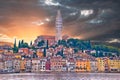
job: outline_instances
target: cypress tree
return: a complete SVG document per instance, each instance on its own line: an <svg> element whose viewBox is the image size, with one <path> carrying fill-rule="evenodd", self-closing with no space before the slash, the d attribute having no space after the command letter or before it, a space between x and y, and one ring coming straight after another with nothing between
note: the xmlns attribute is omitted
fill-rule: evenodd
<svg viewBox="0 0 120 80"><path fill-rule="evenodd" d="M30 46L32 46L32 40L30 43Z"/></svg>
<svg viewBox="0 0 120 80"><path fill-rule="evenodd" d="M43 55L45 58L46 56L46 48L44 48Z"/></svg>
<svg viewBox="0 0 120 80"><path fill-rule="evenodd" d="M19 39L18 48L21 48L21 41Z"/></svg>
<svg viewBox="0 0 120 80"><path fill-rule="evenodd" d="M16 40L15 38L14 45L14 49L16 46Z"/></svg>
<svg viewBox="0 0 120 80"><path fill-rule="evenodd" d="M16 40L15 38L14 45L13 52L16 53L18 52L18 49L16 45Z"/></svg>
<svg viewBox="0 0 120 80"><path fill-rule="evenodd" d="M49 46L48 48L49 44L48 39L47 41L46 47L48 50Z"/></svg>

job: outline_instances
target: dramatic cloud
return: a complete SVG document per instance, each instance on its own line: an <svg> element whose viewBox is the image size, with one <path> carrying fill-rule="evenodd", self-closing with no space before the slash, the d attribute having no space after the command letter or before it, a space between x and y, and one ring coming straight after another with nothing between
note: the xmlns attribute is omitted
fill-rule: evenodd
<svg viewBox="0 0 120 80"><path fill-rule="evenodd" d="M4 35L5 35L9 36L5 39L4 39L6 41L11 40L9 41L14 41L14 36L18 37L20 39L25 39L25 41L30 42L28 41L33 40L39 35L55 35L55 20L56 14L58 9L60 9L62 14L64 27L63 34L66 34L72 37L83 39L90 39L94 42L98 42L102 43L103 42L111 44L112 43L118 43L116 46L120 44L119 42L120 32L120 26L119 28L120 22L120 9L119 11L120 3L119 5L120 1L118 0L0 0L0 34ZM0 40L3 40L3 37L0 36ZM10 39L6 40L8 37Z"/></svg>

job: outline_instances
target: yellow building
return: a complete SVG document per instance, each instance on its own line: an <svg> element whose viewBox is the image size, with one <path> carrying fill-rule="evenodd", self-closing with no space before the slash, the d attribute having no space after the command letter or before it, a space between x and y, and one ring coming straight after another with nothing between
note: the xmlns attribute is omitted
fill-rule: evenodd
<svg viewBox="0 0 120 80"><path fill-rule="evenodd" d="M37 50L37 56L39 57L43 57L43 52L39 50Z"/></svg>
<svg viewBox="0 0 120 80"><path fill-rule="evenodd" d="M109 71L112 72L118 72L120 68L120 60L116 58L111 58L111 60L110 58L108 62L109 64Z"/></svg>
<svg viewBox="0 0 120 80"><path fill-rule="evenodd" d="M117 60L119 60L118 63L118 70L120 73L120 59Z"/></svg>
<svg viewBox="0 0 120 80"><path fill-rule="evenodd" d="M105 70L105 63L103 58L97 58L97 64L98 72L104 72Z"/></svg>
<svg viewBox="0 0 120 80"><path fill-rule="evenodd" d="M0 53L4 53L4 50L0 49Z"/></svg>
<svg viewBox="0 0 120 80"><path fill-rule="evenodd" d="M43 57L43 52L37 52L37 56L39 57Z"/></svg>
<svg viewBox="0 0 120 80"><path fill-rule="evenodd" d="M78 72L89 72L90 70L90 61L88 60L76 60L75 67L76 65L75 71Z"/></svg>
<svg viewBox="0 0 120 80"><path fill-rule="evenodd" d="M17 53L15 54L15 58L20 59L21 59L21 54Z"/></svg>
<svg viewBox="0 0 120 80"><path fill-rule="evenodd" d="M20 71L23 72L25 71L26 65L26 60L25 59L21 59L20 62Z"/></svg>

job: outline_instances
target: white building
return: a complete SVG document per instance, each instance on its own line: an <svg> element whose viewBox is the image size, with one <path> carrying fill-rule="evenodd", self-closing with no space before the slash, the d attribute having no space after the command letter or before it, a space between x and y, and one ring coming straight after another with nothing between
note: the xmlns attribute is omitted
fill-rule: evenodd
<svg viewBox="0 0 120 80"><path fill-rule="evenodd" d="M69 58L71 59L67 60L66 64L67 66L67 71L71 71L69 72L74 71L75 67L75 60L73 58Z"/></svg>
<svg viewBox="0 0 120 80"><path fill-rule="evenodd" d="M2 60L0 60L0 71L1 73L4 69L4 61Z"/></svg>
<svg viewBox="0 0 120 80"><path fill-rule="evenodd" d="M4 70L8 72L13 72L14 71L13 68L13 60L9 59L6 59L4 65Z"/></svg>
<svg viewBox="0 0 120 80"><path fill-rule="evenodd" d="M39 71L45 71L46 70L45 65L46 67L46 61L48 60L44 59L41 59L39 65Z"/></svg>
<svg viewBox="0 0 120 80"><path fill-rule="evenodd" d="M90 63L91 68L91 72L96 72L97 70L97 61L95 60L91 60Z"/></svg>
<svg viewBox="0 0 120 80"><path fill-rule="evenodd" d="M33 59L32 60L32 68L31 72L38 72L39 70L39 66L40 60L37 58Z"/></svg>
<svg viewBox="0 0 120 80"><path fill-rule="evenodd" d="M32 66L32 60L30 59L26 59L26 70L24 71L29 72L31 72Z"/></svg>
<svg viewBox="0 0 120 80"><path fill-rule="evenodd" d="M20 72L20 59L14 59L13 62L13 66L14 72Z"/></svg>

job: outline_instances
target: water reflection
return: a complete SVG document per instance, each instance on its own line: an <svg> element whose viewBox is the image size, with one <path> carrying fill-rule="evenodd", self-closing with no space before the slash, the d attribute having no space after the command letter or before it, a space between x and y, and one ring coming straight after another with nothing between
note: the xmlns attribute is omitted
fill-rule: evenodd
<svg viewBox="0 0 120 80"><path fill-rule="evenodd" d="M34 73L21 73L19 74L0 74L0 80L120 80L120 74L118 73L63 73L65 74L61 73L55 73L57 74L53 73L55 74L52 73L48 74L44 74L36 73L38 74Z"/></svg>

